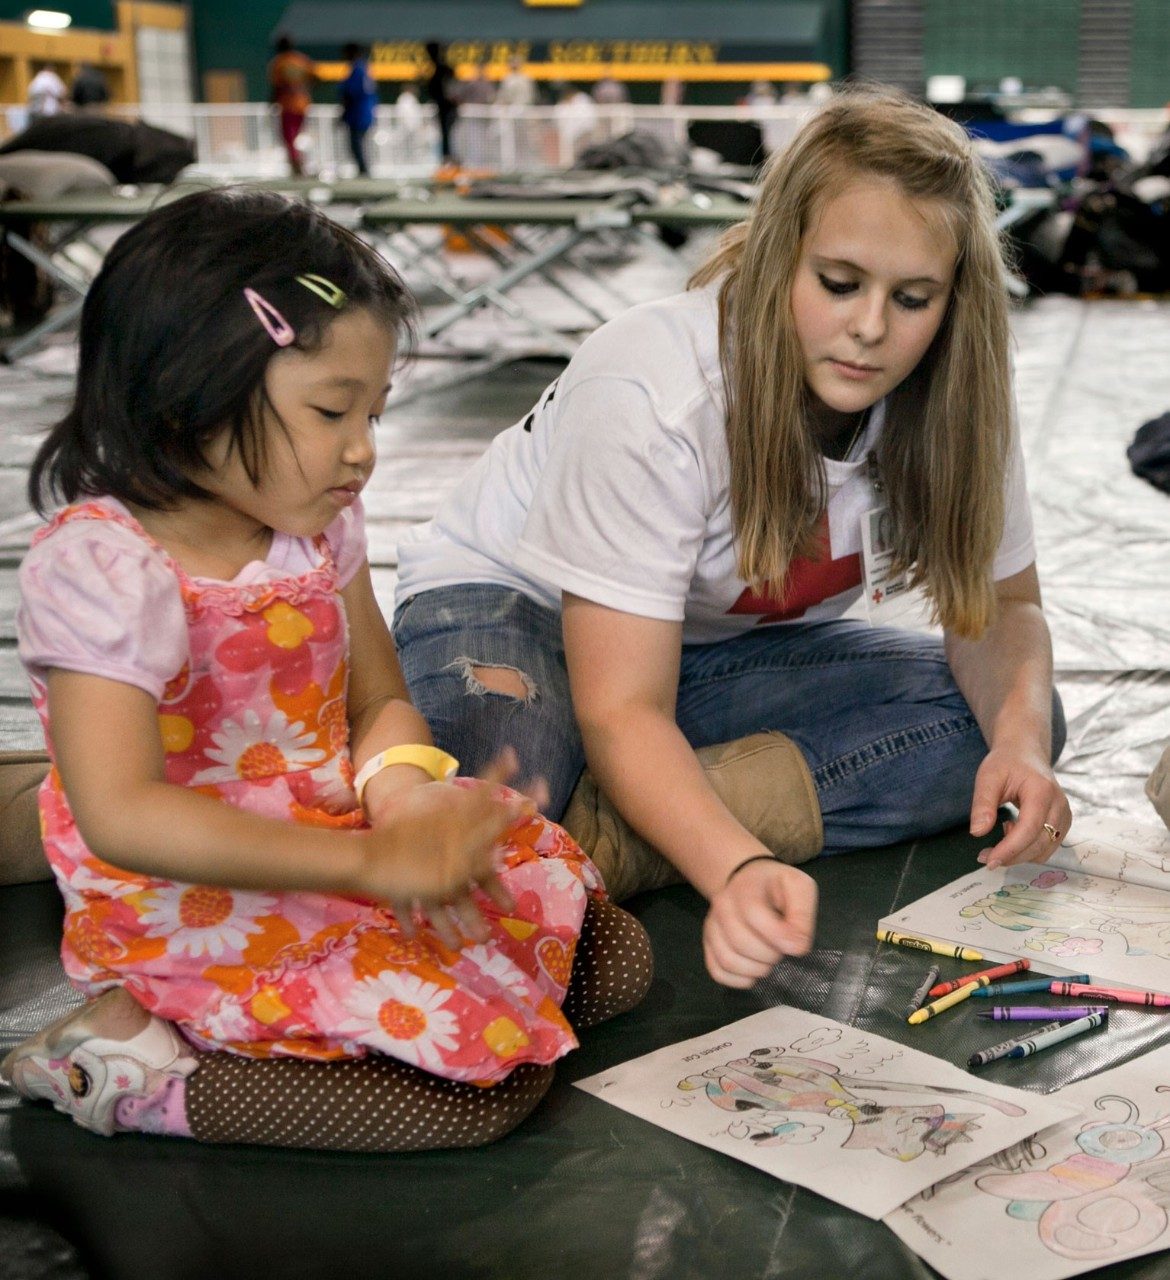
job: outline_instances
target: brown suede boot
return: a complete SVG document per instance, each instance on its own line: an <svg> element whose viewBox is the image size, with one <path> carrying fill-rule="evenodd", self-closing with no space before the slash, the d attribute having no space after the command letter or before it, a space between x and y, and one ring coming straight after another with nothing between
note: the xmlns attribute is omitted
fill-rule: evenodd
<svg viewBox="0 0 1170 1280"><path fill-rule="evenodd" d="M0 752L0 885L21 883L52 878L41 841L37 796L39 785L48 771L49 759L45 752Z"/></svg>
<svg viewBox="0 0 1170 1280"><path fill-rule="evenodd" d="M732 742L699 749L696 753L716 794L742 825L784 863L797 864L813 858L823 847L823 824L813 781L801 751L791 740L778 732L762 732ZM681 873L634 832L585 771L560 822L598 866L612 900L621 901L635 893L682 882Z"/></svg>

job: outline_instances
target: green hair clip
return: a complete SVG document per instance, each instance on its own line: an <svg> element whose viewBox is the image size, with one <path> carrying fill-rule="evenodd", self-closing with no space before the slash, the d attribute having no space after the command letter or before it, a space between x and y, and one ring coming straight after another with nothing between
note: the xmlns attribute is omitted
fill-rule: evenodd
<svg viewBox="0 0 1170 1280"><path fill-rule="evenodd" d="M296 281L315 294L332 307L339 310L345 305L346 295L340 288L324 277L316 274L303 274L295 277Z"/></svg>

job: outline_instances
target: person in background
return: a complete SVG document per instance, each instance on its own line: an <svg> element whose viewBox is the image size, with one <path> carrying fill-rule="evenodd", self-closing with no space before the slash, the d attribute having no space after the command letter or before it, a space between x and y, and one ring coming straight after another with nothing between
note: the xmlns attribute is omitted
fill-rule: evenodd
<svg viewBox="0 0 1170 1280"><path fill-rule="evenodd" d="M741 100L741 105L750 106L774 106L777 102L777 95L774 87L770 82L763 80L752 81L749 91Z"/></svg>
<svg viewBox="0 0 1170 1280"><path fill-rule="evenodd" d="M401 89L395 102L394 115L398 149L408 162L412 161L425 150L423 118L418 85L408 82Z"/></svg>
<svg viewBox="0 0 1170 1280"><path fill-rule="evenodd" d="M524 58L517 54L509 59L507 72L500 82L495 99L496 105L512 108L522 108L536 105L538 98L536 84L524 70L525 64Z"/></svg>
<svg viewBox="0 0 1170 1280"><path fill-rule="evenodd" d="M425 82L426 96L435 108L440 135L441 163L450 163L456 160L452 142L453 128L458 115L459 99L455 87L454 74L447 60L444 46L432 40L424 46L431 62L431 70Z"/></svg>
<svg viewBox="0 0 1170 1280"><path fill-rule="evenodd" d="M109 89L104 75L99 69L89 64L82 64L74 76L70 90L70 99L74 109L81 110L102 107L108 103L110 98Z"/></svg>
<svg viewBox="0 0 1170 1280"><path fill-rule="evenodd" d="M378 95L368 67L368 51L357 43L351 42L343 47L343 56L350 65L350 69L340 88L342 111L341 118L347 130L351 153L360 176L369 176L369 168L365 149L366 137L374 121Z"/></svg>
<svg viewBox="0 0 1170 1280"><path fill-rule="evenodd" d="M462 162L466 165L477 166L491 165L492 153L489 145L493 123L490 113L484 109L492 106L496 96L496 88L489 76L486 63L477 60L470 79L460 82L457 91L460 108L471 107L471 112L462 111L461 145L460 150Z"/></svg>
<svg viewBox="0 0 1170 1280"><path fill-rule="evenodd" d="M270 99L278 109L280 131L292 174L299 177L304 171L303 158L297 144L311 100L311 88L316 78L315 65L307 56L296 50L290 36L284 34L277 38L274 55L268 66Z"/></svg>
<svg viewBox="0 0 1170 1280"><path fill-rule="evenodd" d="M783 149L791 140L799 128L800 119L780 114L771 109L780 106L780 98L774 85L767 80L756 80L752 84L748 93L741 100L741 105L760 109L755 118L759 125L762 140L767 154L772 155ZM785 101L790 105L794 100L786 94Z"/></svg>
<svg viewBox="0 0 1170 1280"><path fill-rule="evenodd" d="M633 128L633 118L628 106L630 99L627 85L614 76L612 67L607 67L601 77L594 83L591 93L592 102L600 108L598 124L598 140L611 139L625 135Z"/></svg>
<svg viewBox="0 0 1170 1280"><path fill-rule="evenodd" d="M607 106L618 105L629 102L629 94L626 85L614 77L612 73L612 68L607 68L606 72L594 84L592 92L593 101L599 105Z"/></svg>
<svg viewBox="0 0 1170 1280"><path fill-rule="evenodd" d="M487 73L487 65L477 61L471 78L460 85L458 96L461 105L491 105L496 99L496 89Z"/></svg>
<svg viewBox="0 0 1170 1280"><path fill-rule="evenodd" d="M55 70L50 66L44 66L37 72L29 83L27 95L28 115L29 122L42 117L54 115L61 111L68 94L67 86Z"/></svg>
<svg viewBox="0 0 1170 1280"><path fill-rule="evenodd" d="M566 82L560 86L556 103L553 108L559 142L561 164L571 164L584 146L592 140L599 119L596 105L590 95L577 85Z"/></svg>
<svg viewBox="0 0 1170 1280"><path fill-rule="evenodd" d="M685 83L676 76L662 81L660 91L660 103L664 106L679 106L683 104L685 99Z"/></svg>

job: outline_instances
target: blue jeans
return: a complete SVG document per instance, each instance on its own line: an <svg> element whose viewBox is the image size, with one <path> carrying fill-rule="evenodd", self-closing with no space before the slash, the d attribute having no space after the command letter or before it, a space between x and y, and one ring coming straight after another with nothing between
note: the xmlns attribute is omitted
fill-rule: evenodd
<svg viewBox="0 0 1170 1280"><path fill-rule="evenodd" d="M369 176L369 169L365 149L365 141L369 126L362 127L350 124L346 125L351 154L356 164L359 176Z"/></svg>
<svg viewBox="0 0 1170 1280"><path fill-rule="evenodd" d="M975 775L987 751L985 740L953 677L938 638L849 620L764 627L719 643L683 646L676 721L693 748L729 741L763 730L780 730L799 745L810 768L823 815L826 853L836 853L928 835L968 821ZM431 727L437 744L457 757L466 773L478 772L504 745L513 745L521 760L521 776L543 775L550 788L549 817L561 816L586 761L572 709L559 614L507 588L482 583L428 590L405 600L395 614L393 632L412 699ZM526 698L486 690L471 670L499 666L521 672ZM1065 727L1060 700L1053 695L1053 759L1064 745Z"/></svg>

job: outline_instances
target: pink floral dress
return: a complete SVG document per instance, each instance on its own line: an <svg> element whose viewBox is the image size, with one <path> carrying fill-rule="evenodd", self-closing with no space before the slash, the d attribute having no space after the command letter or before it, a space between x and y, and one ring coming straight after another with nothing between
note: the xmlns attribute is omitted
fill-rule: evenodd
<svg viewBox="0 0 1170 1280"><path fill-rule="evenodd" d="M602 892L596 870L562 829L538 818L509 834L503 877L517 904L509 916L486 904L493 935L487 943L450 951L430 930L405 938L391 912L369 900L307 892L232 890L122 872L90 853L77 829L55 768L40 795L45 847L67 904L62 955L70 979L91 994L121 983L149 1010L178 1024L195 1045L247 1055L332 1059L381 1052L451 1079L495 1083L519 1063L553 1061L577 1045L561 1009L588 896ZM168 779L252 812L284 820L352 830L366 825L354 793L346 714L347 628L329 531L316 541L312 566L297 574L226 583L190 578L119 504L104 499L67 508L37 535L21 575L20 640L50 752L53 744L42 673L53 664L86 671L85 659L53 657L51 612L69 614L69 600L44 609L42 599L66 582L98 575L88 590L118 594L117 577L137 553L157 577L159 559L176 581L187 632L186 659L167 679L157 709ZM106 675L119 640L105 637L90 671ZM110 551L101 525L118 524L120 551ZM72 566L54 571L54 539ZM77 521L95 536L60 538ZM85 625L82 601L73 627ZM124 530L141 540L129 548Z"/></svg>

